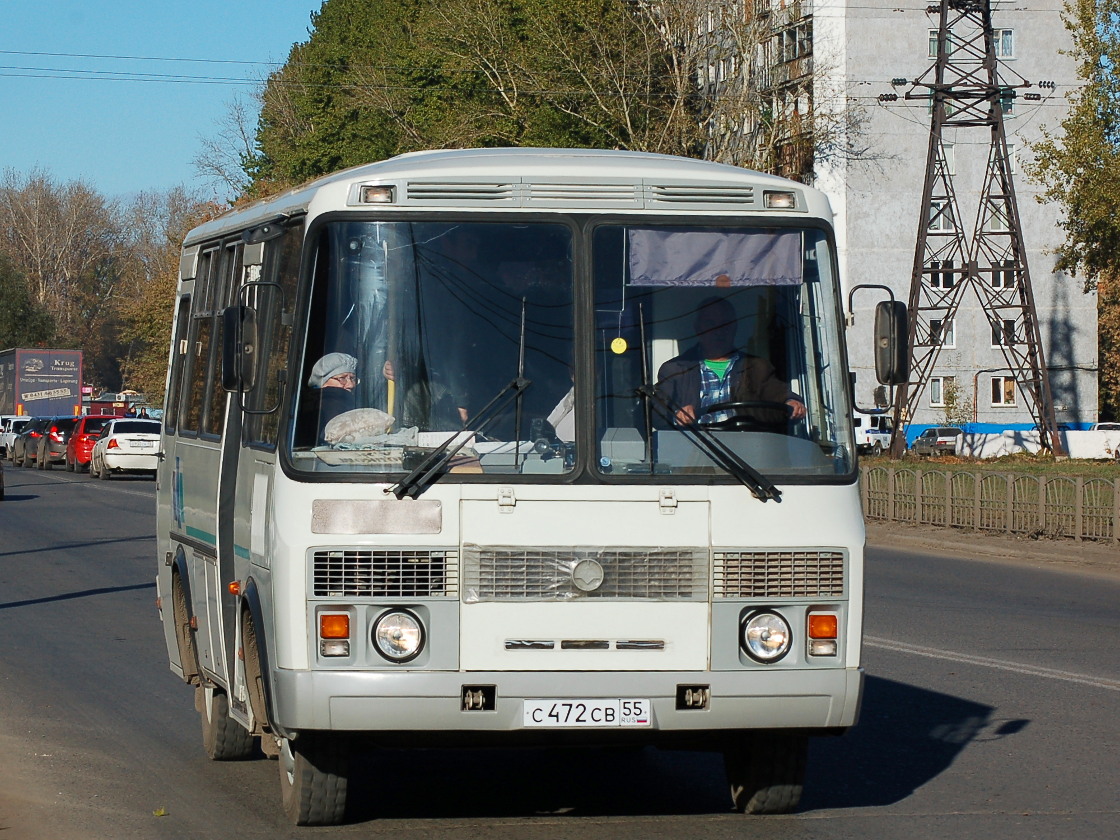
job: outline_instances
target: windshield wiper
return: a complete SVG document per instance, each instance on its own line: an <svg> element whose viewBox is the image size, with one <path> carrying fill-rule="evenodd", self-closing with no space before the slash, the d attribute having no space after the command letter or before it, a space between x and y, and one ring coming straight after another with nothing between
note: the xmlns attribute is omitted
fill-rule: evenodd
<svg viewBox="0 0 1120 840"><path fill-rule="evenodd" d="M470 440L470 436L452 432L449 438L425 457L408 475L387 490L399 499L405 497L416 498L431 484L440 478L444 468ZM532 382L519 375L496 394L474 417L470 418L471 431L480 435L508 404L511 400L518 399ZM515 447L520 444L515 440Z"/></svg>
<svg viewBox="0 0 1120 840"><path fill-rule="evenodd" d="M709 456L713 461L750 490L755 497L764 502L770 500L781 502L781 491L775 484L752 467L709 430L694 421L687 424L679 424L675 418L682 407L676 406L653 386L647 384L636 389L635 393L644 399L669 426L681 430L688 440Z"/></svg>

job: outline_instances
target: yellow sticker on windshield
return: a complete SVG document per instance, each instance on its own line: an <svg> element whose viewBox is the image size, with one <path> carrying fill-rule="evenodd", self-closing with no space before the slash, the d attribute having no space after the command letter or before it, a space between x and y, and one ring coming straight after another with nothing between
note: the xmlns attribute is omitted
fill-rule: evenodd
<svg viewBox="0 0 1120 840"><path fill-rule="evenodd" d="M611 341L611 351L618 355L625 353L628 348L628 345L625 339L621 337L617 337Z"/></svg>

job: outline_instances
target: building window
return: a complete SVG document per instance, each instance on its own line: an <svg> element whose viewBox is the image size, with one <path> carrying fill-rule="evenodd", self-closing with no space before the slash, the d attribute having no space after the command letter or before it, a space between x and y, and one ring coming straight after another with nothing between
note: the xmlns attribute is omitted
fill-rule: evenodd
<svg viewBox="0 0 1120 840"><path fill-rule="evenodd" d="M993 262L990 282L992 288L1000 288L1011 289L1016 287L1016 281L1015 260L998 260Z"/></svg>
<svg viewBox="0 0 1120 840"><path fill-rule="evenodd" d="M953 272L954 264L953 260L931 260L927 271L930 287L935 288L949 289L953 287L954 283L954 276Z"/></svg>
<svg viewBox="0 0 1120 840"><path fill-rule="evenodd" d="M955 343L954 324L953 319L930 319L930 346L955 347Z"/></svg>
<svg viewBox="0 0 1120 840"><path fill-rule="evenodd" d="M986 230L990 232L1003 233L1010 232L1009 212L1006 204L993 204L989 206L991 211L987 219Z"/></svg>
<svg viewBox="0 0 1120 840"><path fill-rule="evenodd" d="M992 347L1010 346L1016 344L1015 335L1015 319L991 320L992 332Z"/></svg>
<svg viewBox="0 0 1120 840"><path fill-rule="evenodd" d="M789 62L808 55L812 54L812 32L810 24L803 22L777 34L781 62Z"/></svg>
<svg viewBox="0 0 1120 840"><path fill-rule="evenodd" d="M928 58L934 59L938 57L938 41L939 29L928 29ZM953 33L949 31L946 38L947 54L952 54L954 46L954 40Z"/></svg>
<svg viewBox="0 0 1120 840"><path fill-rule="evenodd" d="M945 164L946 174L952 176L956 174L955 157L955 148L954 144L948 143L943 143L942 148Z"/></svg>
<svg viewBox="0 0 1120 840"><path fill-rule="evenodd" d="M1007 59L1014 58L1014 29L997 29L993 29L993 38L994 52L997 59Z"/></svg>
<svg viewBox="0 0 1120 840"><path fill-rule="evenodd" d="M955 377L951 376L936 376L930 378L930 382L929 403L930 407L945 407L947 393L952 390L952 387Z"/></svg>
<svg viewBox="0 0 1120 840"><path fill-rule="evenodd" d="M955 230L955 225L952 213L952 206L950 202L946 200L934 200L930 202L928 230L932 232L943 232Z"/></svg>
<svg viewBox="0 0 1120 840"><path fill-rule="evenodd" d="M1013 377L997 376L993 376L991 382L991 406L1015 406L1015 381Z"/></svg>

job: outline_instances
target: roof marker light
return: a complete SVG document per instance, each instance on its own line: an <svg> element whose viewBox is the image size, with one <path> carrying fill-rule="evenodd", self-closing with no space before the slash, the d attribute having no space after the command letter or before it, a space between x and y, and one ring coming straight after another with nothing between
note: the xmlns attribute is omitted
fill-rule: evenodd
<svg viewBox="0 0 1120 840"><path fill-rule="evenodd" d="M394 189L392 185L362 185L359 189L359 203L366 204L389 204L394 202Z"/></svg>
<svg viewBox="0 0 1120 840"><path fill-rule="evenodd" d="M764 191L764 206L768 209L796 209L796 194L791 191Z"/></svg>

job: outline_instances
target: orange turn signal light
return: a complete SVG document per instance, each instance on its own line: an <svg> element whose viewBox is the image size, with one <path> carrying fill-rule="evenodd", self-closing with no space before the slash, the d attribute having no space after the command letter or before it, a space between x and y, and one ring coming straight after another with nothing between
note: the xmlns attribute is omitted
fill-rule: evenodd
<svg viewBox="0 0 1120 840"><path fill-rule="evenodd" d="M817 639L836 639L838 635L838 617L834 614L828 614L820 613L818 614L810 614L808 620L808 634L810 638Z"/></svg>
<svg viewBox="0 0 1120 840"><path fill-rule="evenodd" d="M350 618L349 614L325 613L319 615L319 634L321 639L347 639L350 635Z"/></svg>
<svg viewBox="0 0 1120 840"><path fill-rule="evenodd" d="M241 590L241 586L239 581L235 580L228 583L227 588L228 592L232 595L236 596L240 595Z"/></svg>

